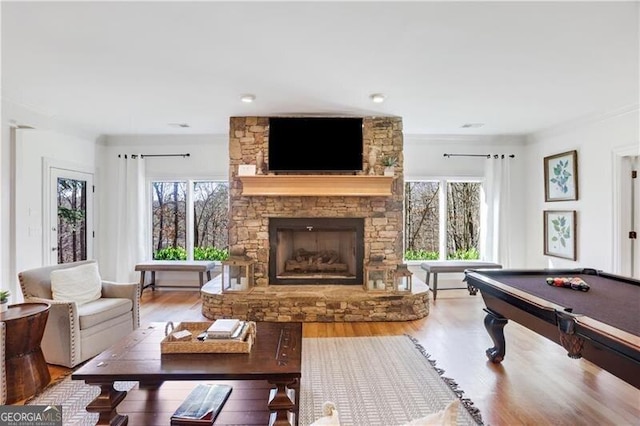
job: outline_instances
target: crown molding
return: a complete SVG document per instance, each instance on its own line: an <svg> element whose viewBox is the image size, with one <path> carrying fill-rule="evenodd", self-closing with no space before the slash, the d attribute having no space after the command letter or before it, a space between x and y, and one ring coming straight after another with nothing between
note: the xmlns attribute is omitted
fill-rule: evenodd
<svg viewBox="0 0 640 426"><path fill-rule="evenodd" d="M208 145L212 143L221 143L228 144L228 134L191 134L187 135L175 134L120 134L118 135L109 135L105 136L98 141L99 144L108 147L126 146L130 147L135 146L143 146L156 145L161 146L192 145Z"/></svg>
<svg viewBox="0 0 640 426"><path fill-rule="evenodd" d="M512 146L515 144L524 144L526 141L526 135L512 134L514 135L474 135L436 134L404 134L404 139L405 143L434 143L461 144L480 143L484 144Z"/></svg>
<svg viewBox="0 0 640 426"><path fill-rule="evenodd" d="M586 126L634 113L640 113L640 104L637 103L628 105L602 113L596 113L579 117L575 119L563 122L548 128L529 134L526 139L526 144L535 143L540 139L558 135L572 131L577 128Z"/></svg>
<svg viewBox="0 0 640 426"><path fill-rule="evenodd" d="M45 111L36 106L31 105L19 102L7 96L1 96L2 112L2 124L10 127L21 128L29 128L42 131L50 131L56 133L64 134L96 142L100 135L96 130L71 121L64 120L57 116L53 113Z"/></svg>

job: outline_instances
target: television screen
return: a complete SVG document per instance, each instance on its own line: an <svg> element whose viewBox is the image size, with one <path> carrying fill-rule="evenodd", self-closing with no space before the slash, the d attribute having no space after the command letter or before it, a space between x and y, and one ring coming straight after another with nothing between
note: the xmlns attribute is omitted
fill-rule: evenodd
<svg viewBox="0 0 640 426"><path fill-rule="evenodd" d="M270 117L269 122L268 161L268 170L276 172L308 172L312 171L321 172L348 172L361 171L363 167L363 139L362 118L324 117Z"/></svg>

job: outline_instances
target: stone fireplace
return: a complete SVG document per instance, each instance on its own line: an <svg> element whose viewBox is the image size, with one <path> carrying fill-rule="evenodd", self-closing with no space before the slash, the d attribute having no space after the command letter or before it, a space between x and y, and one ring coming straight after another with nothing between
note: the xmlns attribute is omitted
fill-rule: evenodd
<svg viewBox="0 0 640 426"><path fill-rule="evenodd" d="M364 167L359 176L349 176L317 175L326 188L323 196L305 195L295 195L300 179L295 179L288 184L292 195L269 192L269 186L273 186L272 181L281 176L264 175L255 177L267 181L264 193L269 195L246 195L242 177L238 175L238 166L242 164L255 164L257 156L263 156L268 174L268 117L231 117L230 122L230 140L229 144L230 166L230 218L229 243L231 248L242 247L246 249L247 254L256 259L255 274L255 285L260 287L279 284L270 279L274 277L269 274L271 250L269 224L273 219L286 218L311 218L315 219L336 218L357 218L363 221L363 241L362 258L358 260L358 269L362 269L362 263L372 255L381 255L390 266L402 262L403 236L402 229L403 225L402 120L396 117L365 117L363 121ZM368 175L369 165L367 161L371 149L377 150L379 158L383 156L395 156L401 160L395 169L395 175L388 187L389 196L362 196L360 187L366 185L361 182L374 177ZM354 180L351 192L332 194L332 184L324 178ZM384 165L380 161L373 166L377 178L383 178ZM332 284L345 284L337 281ZM361 272L356 275L361 278Z"/></svg>
<svg viewBox="0 0 640 426"><path fill-rule="evenodd" d="M254 260L254 287L248 292L222 293L215 282L202 288L203 315L212 319L233 317L261 321L395 321L422 318L428 314L428 287L417 285L414 277L414 292L401 292L394 289L391 273L382 291L370 292L363 287L365 265L372 256L383 258L383 263L392 271L402 262L403 238L403 202L404 192L402 119L397 117L363 117L363 171L350 175L323 174L286 176L270 173L268 167L268 117L230 117L229 180L230 190L229 243L231 249L245 250L247 255ZM260 157L264 162L264 174L253 176L239 176L239 165L254 164ZM384 167L381 160L385 155L399 158L393 177L383 176ZM310 146L309 152L323 148ZM300 141L304 144L304 135L300 135ZM375 164L368 163L374 157Z"/></svg>
<svg viewBox="0 0 640 426"><path fill-rule="evenodd" d="M270 218L269 223L269 284L307 284L314 285L331 284L362 285L364 249L364 219L360 218Z"/></svg>

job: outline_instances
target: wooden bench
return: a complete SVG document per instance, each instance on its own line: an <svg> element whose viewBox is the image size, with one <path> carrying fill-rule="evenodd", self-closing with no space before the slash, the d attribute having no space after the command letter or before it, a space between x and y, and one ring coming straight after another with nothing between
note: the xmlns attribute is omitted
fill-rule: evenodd
<svg viewBox="0 0 640 426"><path fill-rule="evenodd" d="M421 263L421 269L426 271L425 283L432 289L434 303L437 296L438 273L458 273L463 272L467 269L501 269L503 265L495 263L483 261L457 261L429 261ZM475 295L478 290L473 287L468 285L468 289L471 295ZM429 285L430 274L433 274L433 286Z"/></svg>
<svg viewBox="0 0 640 426"><path fill-rule="evenodd" d="M141 293L146 287L151 287L153 292L155 289L155 273L158 271L189 272L198 272L199 276L199 286L201 289L205 282L204 278L204 274L207 273L207 281L211 280L211 271L215 268L216 263L212 261L149 261L136 264L135 271L140 271L141 274L140 279ZM146 272L151 272L151 280L145 285L145 278Z"/></svg>

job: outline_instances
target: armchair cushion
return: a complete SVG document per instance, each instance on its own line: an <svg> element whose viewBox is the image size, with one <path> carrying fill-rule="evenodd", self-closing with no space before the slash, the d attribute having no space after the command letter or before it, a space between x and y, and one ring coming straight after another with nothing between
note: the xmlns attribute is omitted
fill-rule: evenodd
<svg viewBox="0 0 640 426"><path fill-rule="evenodd" d="M102 286L97 263L89 263L73 267L51 271L50 275L52 296L53 300L68 301L74 301L80 306L93 301L100 299Z"/></svg>
<svg viewBox="0 0 640 426"><path fill-rule="evenodd" d="M80 330L84 330L106 322L112 319L131 312L133 303L131 299L113 298L109 299L103 298L78 306L78 313Z"/></svg>

